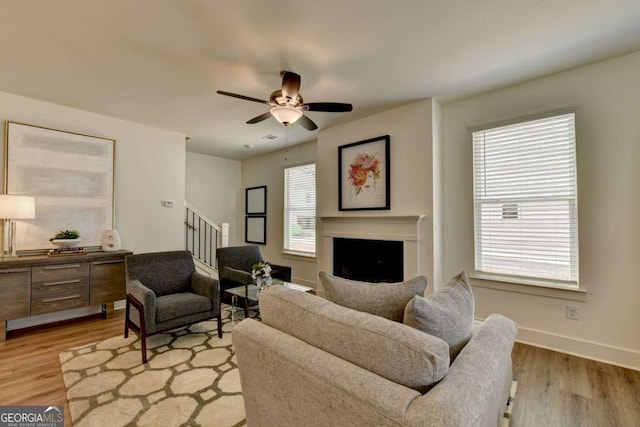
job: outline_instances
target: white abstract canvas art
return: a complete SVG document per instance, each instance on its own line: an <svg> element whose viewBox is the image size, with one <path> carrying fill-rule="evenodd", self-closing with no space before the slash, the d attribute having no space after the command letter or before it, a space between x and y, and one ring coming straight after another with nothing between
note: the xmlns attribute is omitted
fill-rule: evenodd
<svg viewBox="0 0 640 427"><path fill-rule="evenodd" d="M18 221L16 240L17 250L22 251L48 249L54 247L48 240L61 230L72 229L79 230L83 247L100 246L103 231L114 227L114 160L115 140L73 133L13 122L6 122L6 144L5 193L27 195L35 198L36 218L31 220Z"/></svg>

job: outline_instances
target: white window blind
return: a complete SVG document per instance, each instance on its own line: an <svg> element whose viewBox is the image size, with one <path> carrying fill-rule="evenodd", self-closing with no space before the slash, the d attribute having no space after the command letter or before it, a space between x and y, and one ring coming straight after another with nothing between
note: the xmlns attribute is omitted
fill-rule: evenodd
<svg viewBox="0 0 640 427"><path fill-rule="evenodd" d="M315 163L299 166L286 168L284 172L284 250L310 254L315 254L316 240L315 226L316 222L316 182Z"/></svg>
<svg viewBox="0 0 640 427"><path fill-rule="evenodd" d="M574 112L480 131L473 132L474 179L475 271L487 273L548 280L576 286L578 282L578 251L577 188L575 144L575 121Z"/></svg>

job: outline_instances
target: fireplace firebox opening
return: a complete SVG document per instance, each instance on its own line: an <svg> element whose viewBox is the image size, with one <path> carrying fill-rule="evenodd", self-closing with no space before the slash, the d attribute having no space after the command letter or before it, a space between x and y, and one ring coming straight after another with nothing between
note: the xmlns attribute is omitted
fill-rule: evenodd
<svg viewBox="0 0 640 427"><path fill-rule="evenodd" d="M404 250L402 241L373 240L367 239L333 238L333 261L334 275L349 279L375 283L380 282L402 282L404 278Z"/></svg>

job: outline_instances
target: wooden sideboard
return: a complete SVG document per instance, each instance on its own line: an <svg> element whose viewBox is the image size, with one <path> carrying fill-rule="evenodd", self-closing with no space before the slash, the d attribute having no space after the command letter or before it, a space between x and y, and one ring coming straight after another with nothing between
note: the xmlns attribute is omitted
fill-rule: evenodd
<svg viewBox="0 0 640 427"><path fill-rule="evenodd" d="M82 255L50 257L45 255L0 259L0 341L6 340L7 320L22 318L76 308L98 305L102 305L104 317L113 316L114 302L126 298L125 257L133 252L122 250L111 252L92 252Z"/></svg>

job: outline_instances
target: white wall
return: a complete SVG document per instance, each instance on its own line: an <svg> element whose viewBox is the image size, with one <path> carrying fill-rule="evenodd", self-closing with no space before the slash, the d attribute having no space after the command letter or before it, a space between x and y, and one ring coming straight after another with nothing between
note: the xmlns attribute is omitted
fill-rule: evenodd
<svg viewBox="0 0 640 427"><path fill-rule="evenodd" d="M116 140L115 161L115 227L121 235L122 248L138 253L182 249L184 236L182 202L185 196L185 136L181 134L24 97L0 92L0 119L13 121L84 134L108 138ZM9 321L8 330L89 314L100 310L95 306L75 310ZM174 200L175 208L164 208L161 200ZM4 177L4 162L1 163L0 171Z"/></svg>
<svg viewBox="0 0 640 427"><path fill-rule="evenodd" d="M423 221L424 227L420 253L422 254L420 273L426 275L431 282L433 275L433 150L432 143L433 131L432 112L435 101L427 99L409 104L325 130L319 132L317 172L318 176L317 198L318 216L364 216L393 215L397 216L426 214L427 218ZM338 211L338 147L347 144L380 136L390 134L390 161L391 193L390 210L370 211ZM319 260L319 265L325 264Z"/></svg>
<svg viewBox="0 0 640 427"><path fill-rule="evenodd" d="M267 185L267 245L260 245L263 257L271 263L292 266L292 282L315 287L318 281L317 277L316 258L296 256L281 253L283 249L284 181L284 167L316 161L316 141L291 147L287 150L281 150L249 159L242 162L242 200L241 207L238 211L238 223L241 229L241 241L244 242L244 208L245 188ZM324 180L324 176L317 174L317 182Z"/></svg>
<svg viewBox="0 0 640 427"><path fill-rule="evenodd" d="M184 199L185 177L185 136L181 134L28 98L0 92L0 119L14 121L73 132L103 137L116 140L115 173L115 227L121 235L122 247L137 252L146 252L179 249L183 246L183 211L180 206ZM175 208L164 208L161 200L175 200Z"/></svg>
<svg viewBox="0 0 640 427"><path fill-rule="evenodd" d="M242 243L244 239L243 230L244 224L239 222L237 213L243 210L241 186L242 173L241 162L202 154L186 152L186 201L216 224L226 222L230 224L230 245L237 245Z"/></svg>
<svg viewBox="0 0 640 427"><path fill-rule="evenodd" d="M482 318L495 311L515 319L520 325L519 339L534 344L640 369L640 335L636 332L640 321L640 287L638 283L637 266L640 254L640 53L635 53L449 104L443 105L443 204L444 250L443 258L445 275L450 276L462 269L473 271L474 264L473 251L472 154L471 128L477 126L573 106L577 107L576 126L578 178L580 287L588 290L583 302L502 290L499 283L475 281L476 315ZM565 307L567 303L579 306L580 319L576 321L565 318Z"/></svg>

